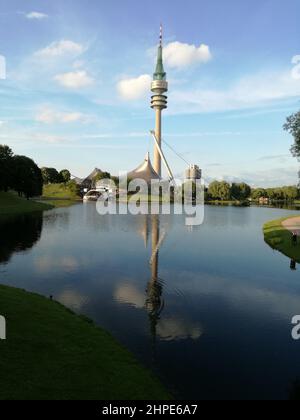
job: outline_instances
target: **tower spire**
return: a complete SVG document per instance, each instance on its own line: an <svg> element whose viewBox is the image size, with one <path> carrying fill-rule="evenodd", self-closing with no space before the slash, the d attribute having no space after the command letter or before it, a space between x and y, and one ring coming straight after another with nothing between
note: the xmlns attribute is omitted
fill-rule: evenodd
<svg viewBox="0 0 300 420"><path fill-rule="evenodd" d="M160 42L159 43L162 48L163 40L163 27L161 22L160 27Z"/></svg>
<svg viewBox="0 0 300 420"><path fill-rule="evenodd" d="M159 42L157 58L156 68L153 76L154 80L166 80L166 72L164 71L163 60L163 28L161 23L160 27L160 31Z"/></svg>

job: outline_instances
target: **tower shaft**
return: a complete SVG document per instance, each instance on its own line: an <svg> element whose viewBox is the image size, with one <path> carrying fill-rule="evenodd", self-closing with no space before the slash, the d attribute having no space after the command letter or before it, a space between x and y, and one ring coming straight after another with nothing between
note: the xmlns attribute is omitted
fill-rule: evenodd
<svg viewBox="0 0 300 420"><path fill-rule="evenodd" d="M155 130L155 134L160 147L161 147L162 137L162 110L158 108L156 110ZM154 152L154 168L158 175L161 177L161 156L158 149L157 145L155 143Z"/></svg>

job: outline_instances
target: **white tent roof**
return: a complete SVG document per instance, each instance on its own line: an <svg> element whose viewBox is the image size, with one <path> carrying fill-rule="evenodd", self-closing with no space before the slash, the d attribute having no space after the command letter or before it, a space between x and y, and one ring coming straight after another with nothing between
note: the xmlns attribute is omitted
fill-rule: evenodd
<svg viewBox="0 0 300 420"><path fill-rule="evenodd" d="M144 160L142 164L134 170L128 173L127 175L128 179L138 179L136 178L142 179L149 183L150 183L152 179L159 180L160 178L159 176L154 169L152 165L150 157L148 152L146 155Z"/></svg>

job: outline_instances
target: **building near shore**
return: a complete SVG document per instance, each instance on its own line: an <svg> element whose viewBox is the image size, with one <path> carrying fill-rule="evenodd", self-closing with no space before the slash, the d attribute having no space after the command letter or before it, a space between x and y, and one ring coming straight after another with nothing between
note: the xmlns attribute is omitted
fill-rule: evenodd
<svg viewBox="0 0 300 420"><path fill-rule="evenodd" d="M269 199L268 197L260 197L259 200L259 204L262 205L268 205L270 200Z"/></svg>
<svg viewBox="0 0 300 420"><path fill-rule="evenodd" d="M202 172L198 165L190 165L188 169L186 171L185 176L186 180L190 180L195 181L201 179L202 175Z"/></svg>
<svg viewBox="0 0 300 420"><path fill-rule="evenodd" d="M86 178L82 179L77 177L73 178L73 179L80 188L82 190L89 190L95 187L95 179L97 175L100 175L104 172L97 168L95 168Z"/></svg>

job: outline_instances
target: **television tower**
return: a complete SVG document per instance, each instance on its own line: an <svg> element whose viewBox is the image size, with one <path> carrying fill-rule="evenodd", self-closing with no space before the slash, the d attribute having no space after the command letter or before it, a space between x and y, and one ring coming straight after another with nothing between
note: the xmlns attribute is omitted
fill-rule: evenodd
<svg viewBox="0 0 300 420"><path fill-rule="evenodd" d="M160 37L158 49L157 62L155 72L153 76L153 81L151 85L151 90L153 94L151 98L151 108L155 110L156 117L155 130L155 134L159 147L161 147L162 137L162 110L167 109L167 96L163 95L168 91L168 83L166 80L166 72L164 71L163 60L163 54L162 31L162 24L160 27ZM153 167L157 174L161 177L161 155L157 146L155 143L154 152L154 163Z"/></svg>

